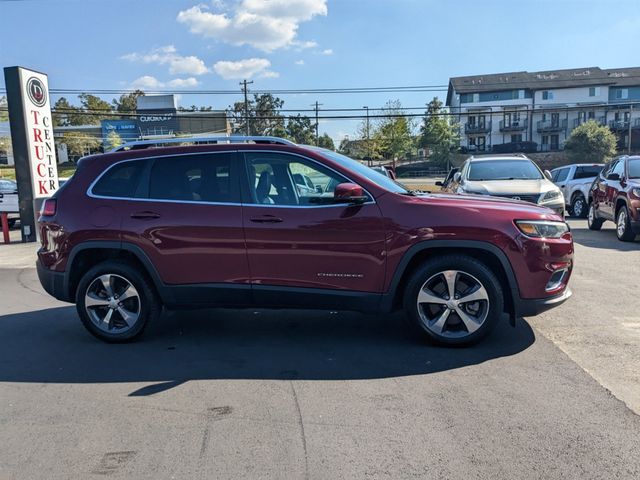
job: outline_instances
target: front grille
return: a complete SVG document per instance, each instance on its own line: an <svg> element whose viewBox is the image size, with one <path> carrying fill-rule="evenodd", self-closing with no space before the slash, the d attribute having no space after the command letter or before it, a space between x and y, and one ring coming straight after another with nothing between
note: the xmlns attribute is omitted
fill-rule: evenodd
<svg viewBox="0 0 640 480"><path fill-rule="evenodd" d="M502 198L511 199L521 200L524 201L537 204L538 203L539 195L521 194L510 194L506 195L495 195Z"/></svg>

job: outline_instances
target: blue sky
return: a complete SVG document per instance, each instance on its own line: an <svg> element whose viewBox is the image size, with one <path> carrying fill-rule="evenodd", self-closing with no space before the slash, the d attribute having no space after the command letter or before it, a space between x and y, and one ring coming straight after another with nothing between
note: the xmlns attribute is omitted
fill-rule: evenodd
<svg viewBox="0 0 640 480"><path fill-rule="evenodd" d="M369 87L447 84L449 76L523 70L538 70L595 66L606 68L640 65L637 47L640 43L640 3L636 0L367 0L0 0L0 66L21 65L49 73L50 88L103 89L123 89L137 86L159 90L210 89L235 89L241 78L250 77L258 89ZM433 97L433 93L378 93L374 94L282 95L287 108L306 108L317 100L324 104L323 108L376 107L391 99L400 99L405 107L421 107ZM224 108L242 97L238 96L182 95L181 105L195 104ZM336 138L355 132L358 121L324 121L319 128ZM445 92L435 93L444 98Z"/></svg>

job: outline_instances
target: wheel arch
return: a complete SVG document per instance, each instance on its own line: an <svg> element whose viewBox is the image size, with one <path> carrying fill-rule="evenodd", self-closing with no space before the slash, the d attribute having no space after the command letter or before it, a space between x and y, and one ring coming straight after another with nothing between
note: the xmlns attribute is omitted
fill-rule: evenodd
<svg viewBox="0 0 640 480"><path fill-rule="evenodd" d="M383 298L382 310L392 310L401 304L403 294L410 276L420 265L432 258L447 254L466 255L484 263L496 274L504 291L505 309L514 320L516 315L515 308L519 294L518 284L512 267L504 252L495 245L483 241L461 240L446 241L432 240L418 243L410 248L403 256L395 271L387 293Z"/></svg>
<svg viewBox="0 0 640 480"><path fill-rule="evenodd" d="M624 197L619 196L616 200L614 215L614 220L617 220L617 216L619 211L622 206L626 206L628 210L629 208L627 201Z"/></svg>
<svg viewBox="0 0 640 480"><path fill-rule="evenodd" d="M64 290L69 301L75 302L76 290L83 275L92 267L105 260L123 260L137 267L151 282L160 298L165 302L164 290L162 282L154 266L142 249L136 245L114 241L89 241L78 245L72 249L67 265L64 283Z"/></svg>

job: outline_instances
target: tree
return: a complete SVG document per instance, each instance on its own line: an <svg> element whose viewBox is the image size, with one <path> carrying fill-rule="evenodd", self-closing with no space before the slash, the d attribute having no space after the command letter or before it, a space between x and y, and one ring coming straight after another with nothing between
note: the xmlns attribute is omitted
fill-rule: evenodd
<svg viewBox="0 0 640 480"><path fill-rule="evenodd" d="M83 125L85 116L81 114L81 109L73 106L69 102L65 97L60 97L55 103L53 107L53 115L52 113L54 127L55 126Z"/></svg>
<svg viewBox="0 0 640 480"><path fill-rule="evenodd" d="M119 99L112 99L113 108L119 113L128 113L126 114L136 113L137 109L137 99L142 96L146 96L143 90L135 90L133 92L121 95Z"/></svg>
<svg viewBox="0 0 640 480"><path fill-rule="evenodd" d="M608 127L600 125L596 121L590 120L578 126L572 131L570 136L565 143L565 149L569 158L573 161L589 163L604 162L616 155L617 138Z"/></svg>
<svg viewBox="0 0 640 480"><path fill-rule="evenodd" d="M63 134L61 143L67 144L67 149L70 156L76 157L80 157L100 148L100 140L81 132L67 132Z"/></svg>
<svg viewBox="0 0 640 480"><path fill-rule="evenodd" d="M263 135L286 136L285 120L280 111L284 103L284 101L270 94L254 94L254 98L247 102L249 121L249 135ZM246 134L246 124L245 101L241 102L236 102L233 107L228 113L233 120L234 128L234 133Z"/></svg>
<svg viewBox="0 0 640 480"><path fill-rule="evenodd" d="M324 135L319 136L318 142L318 146L322 148L330 149L331 150L335 150L335 146L332 138L326 133L322 134Z"/></svg>
<svg viewBox="0 0 640 480"><path fill-rule="evenodd" d="M297 116L293 116L288 119L286 127L286 136L296 143L300 144L309 145L315 144L315 125L309 117L298 114Z"/></svg>
<svg viewBox="0 0 640 480"><path fill-rule="evenodd" d="M112 130L107 134L106 143L104 146L105 151L110 150L116 148L120 146L124 143L120 135L114 130Z"/></svg>
<svg viewBox="0 0 640 480"><path fill-rule="evenodd" d="M420 128L420 134L417 145L430 151L429 158L438 164L444 166L448 166L453 149L459 142L459 128L457 124L451 122L447 115L443 115L442 102L435 96L433 100L428 103L423 122Z"/></svg>
<svg viewBox="0 0 640 480"><path fill-rule="evenodd" d="M411 152L413 146L412 133L413 126L411 121L405 116L399 100L387 102L384 107L388 115L379 122L374 132L373 137L378 146L378 149L384 158L391 159L397 158Z"/></svg>
<svg viewBox="0 0 640 480"><path fill-rule="evenodd" d="M8 136L1 136L0 139L0 154L4 156L7 156L12 153L12 145L11 138Z"/></svg>
<svg viewBox="0 0 640 480"><path fill-rule="evenodd" d="M96 96L87 93L83 93L78 96L81 102L82 107L86 112L84 116L84 125L98 124L105 119L113 118L112 111L112 105Z"/></svg>

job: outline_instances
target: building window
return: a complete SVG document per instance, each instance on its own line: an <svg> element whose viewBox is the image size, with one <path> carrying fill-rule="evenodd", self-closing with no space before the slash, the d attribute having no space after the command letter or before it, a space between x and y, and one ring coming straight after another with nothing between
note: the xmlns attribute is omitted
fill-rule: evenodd
<svg viewBox="0 0 640 480"><path fill-rule="evenodd" d="M628 97L628 89L616 89L615 94L615 98L618 99L627 99Z"/></svg>
<svg viewBox="0 0 640 480"><path fill-rule="evenodd" d="M511 137L511 143L522 142L523 137L522 134L512 134Z"/></svg>
<svg viewBox="0 0 640 480"><path fill-rule="evenodd" d="M543 135L542 138L542 145L548 145L549 143L549 136L547 135Z"/></svg>
<svg viewBox="0 0 640 480"><path fill-rule="evenodd" d="M477 143L476 141L477 149L480 151L485 151L486 145L486 137L484 136L482 136L477 138Z"/></svg>
<svg viewBox="0 0 640 480"><path fill-rule="evenodd" d="M545 100L552 100L554 97L553 92L548 90L544 90L546 91L542 91L542 99Z"/></svg>
<svg viewBox="0 0 640 480"><path fill-rule="evenodd" d="M550 136L550 146L551 150L558 150L559 148L559 135L555 134Z"/></svg>
<svg viewBox="0 0 640 480"><path fill-rule="evenodd" d="M600 94L600 87L590 87L589 90L589 96L592 97L599 96Z"/></svg>

